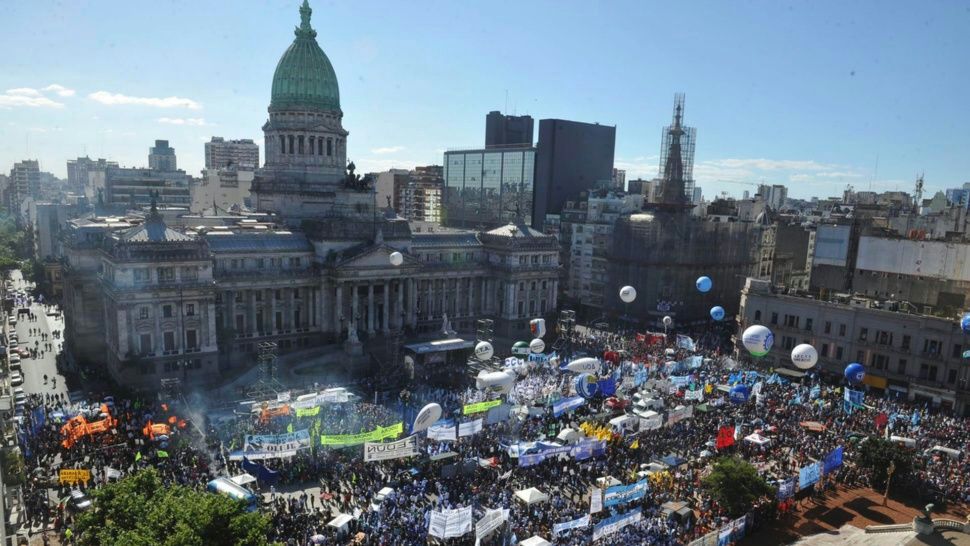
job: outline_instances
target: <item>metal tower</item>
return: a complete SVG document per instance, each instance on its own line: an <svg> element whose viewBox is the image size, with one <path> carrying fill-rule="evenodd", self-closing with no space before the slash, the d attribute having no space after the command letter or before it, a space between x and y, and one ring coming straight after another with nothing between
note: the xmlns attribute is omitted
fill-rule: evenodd
<svg viewBox="0 0 970 546"><path fill-rule="evenodd" d="M680 93L675 95L672 124L665 127L663 131L659 175L661 182L660 191L657 198L660 203L666 205L689 205L693 199L694 181L692 175L696 134L696 129L683 125L685 95Z"/></svg>
<svg viewBox="0 0 970 546"><path fill-rule="evenodd" d="M257 344L257 360L259 368L259 376L256 382L247 390L247 395L257 399L261 398L274 397L285 389L283 385L277 380L277 344L269 341L264 341Z"/></svg>

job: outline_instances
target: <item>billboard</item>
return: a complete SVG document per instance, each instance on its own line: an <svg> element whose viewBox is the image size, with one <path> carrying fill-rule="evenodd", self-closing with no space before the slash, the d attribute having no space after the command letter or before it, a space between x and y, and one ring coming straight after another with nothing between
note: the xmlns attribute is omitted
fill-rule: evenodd
<svg viewBox="0 0 970 546"><path fill-rule="evenodd" d="M851 226L819 225L816 232L815 245L815 251L812 265L846 266L847 260Z"/></svg>

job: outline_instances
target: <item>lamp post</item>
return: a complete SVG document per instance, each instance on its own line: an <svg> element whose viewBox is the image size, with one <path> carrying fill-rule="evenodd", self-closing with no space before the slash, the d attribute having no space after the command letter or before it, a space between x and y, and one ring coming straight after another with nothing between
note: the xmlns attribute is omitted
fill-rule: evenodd
<svg viewBox="0 0 970 546"><path fill-rule="evenodd" d="M882 502L882 506L886 506L892 477L895 470L895 461L890 461L887 471L888 472L887 479L886 487L883 498Z"/></svg>

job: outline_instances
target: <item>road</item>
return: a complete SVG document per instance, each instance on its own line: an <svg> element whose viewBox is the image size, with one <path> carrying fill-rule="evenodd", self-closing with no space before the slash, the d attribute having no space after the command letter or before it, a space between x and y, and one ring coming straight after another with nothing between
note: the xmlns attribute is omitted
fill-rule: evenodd
<svg viewBox="0 0 970 546"><path fill-rule="evenodd" d="M44 304L34 302L29 308L36 317L36 321L29 321L26 315L20 315L15 329L19 339L19 346L31 348L32 356L21 361L24 379L23 390L29 394L68 394L65 378L58 373L56 363L56 355L60 353L63 339L52 339L51 330L63 330L63 320L58 309L58 316L47 316ZM14 291L23 290L29 294L31 284L24 280L19 270L13 270L9 278L13 281ZM54 350L45 350L43 355L35 351L35 346L43 349L45 343L52 343ZM42 334L47 334L47 340L42 340ZM44 375L48 376L48 383L44 382Z"/></svg>

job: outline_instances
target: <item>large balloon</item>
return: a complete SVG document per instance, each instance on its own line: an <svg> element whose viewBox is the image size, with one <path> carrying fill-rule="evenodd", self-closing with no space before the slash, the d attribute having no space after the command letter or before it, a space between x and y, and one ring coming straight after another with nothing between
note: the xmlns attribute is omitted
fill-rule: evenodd
<svg viewBox="0 0 970 546"><path fill-rule="evenodd" d="M534 338L541 338L545 336L546 330L545 319L540 318L530 320L530 331Z"/></svg>
<svg viewBox="0 0 970 546"><path fill-rule="evenodd" d="M440 405L436 403L429 403L420 410L416 417L412 427L412 432L419 432L427 429L432 424L440 419L442 414L442 409Z"/></svg>
<svg viewBox="0 0 970 546"><path fill-rule="evenodd" d="M573 360L566 365L566 369L575 373L585 373L589 372L596 373L600 370L601 363L597 358L586 357Z"/></svg>
<svg viewBox="0 0 970 546"><path fill-rule="evenodd" d="M523 341L519 341L514 343L511 349L511 353L514 355L528 355L530 350L530 343Z"/></svg>
<svg viewBox="0 0 970 546"><path fill-rule="evenodd" d="M587 399L593 398L598 393L598 383L596 377L589 373L582 373L577 376L574 381L575 392L580 396Z"/></svg>
<svg viewBox="0 0 970 546"><path fill-rule="evenodd" d="M753 325L746 329L742 335L742 343L747 350L755 357L760 357L766 355L770 350L773 344L773 334L769 329L761 325Z"/></svg>
<svg viewBox="0 0 970 546"><path fill-rule="evenodd" d="M664 326L668 327L672 325L673 319L669 316L664 316L662 320Z"/></svg>
<svg viewBox="0 0 970 546"><path fill-rule="evenodd" d="M721 321L725 316L725 311L723 307L719 306L715 306L710 309L710 314L711 318L717 321Z"/></svg>
<svg viewBox="0 0 970 546"><path fill-rule="evenodd" d="M507 393L513 386L516 378L514 372L506 371L489 372L481 371L476 378L476 388L481 389L492 389L502 393Z"/></svg>
<svg viewBox="0 0 970 546"><path fill-rule="evenodd" d="M960 324L960 326L964 333L970 333L970 312L962 317Z"/></svg>
<svg viewBox="0 0 970 546"><path fill-rule="evenodd" d="M742 404L746 402L750 395L750 387L740 383L732 387L728 394L731 401L736 404Z"/></svg>
<svg viewBox="0 0 970 546"><path fill-rule="evenodd" d="M696 286L699 291L705 293L711 290L712 286L712 281L709 277L705 276L700 276L696 281Z"/></svg>
<svg viewBox="0 0 970 546"><path fill-rule="evenodd" d="M625 286L620 289L619 296L622 301L626 303L631 303L636 299L637 293L635 288L631 286Z"/></svg>
<svg viewBox="0 0 970 546"><path fill-rule="evenodd" d="M804 370L812 368L818 362L818 354L816 349L810 344L800 344L793 348L791 355L791 359L797 368Z"/></svg>
<svg viewBox="0 0 970 546"><path fill-rule="evenodd" d="M543 340L539 338L536 338L531 341L529 345L529 349L534 353L542 353L545 348L545 344Z"/></svg>
<svg viewBox="0 0 970 546"><path fill-rule="evenodd" d="M494 349L491 343L487 341L480 341L475 347L475 355L479 360L484 361L491 359L494 354Z"/></svg>
<svg viewBox="0 0 970 546"><path fill-rule="evenodd" d="M393 251L389 256L389 260L391 264L395 266L399 266L403 264L404 259L403 254L397 251Z"/></svg>
<svg viewBox="0 0 970 546"><path fill-rule="evenodd" d="M844 369L844 377L852 384L857 384L862 383L865 377L865 369L860 363L851 363Z"/></svg>

